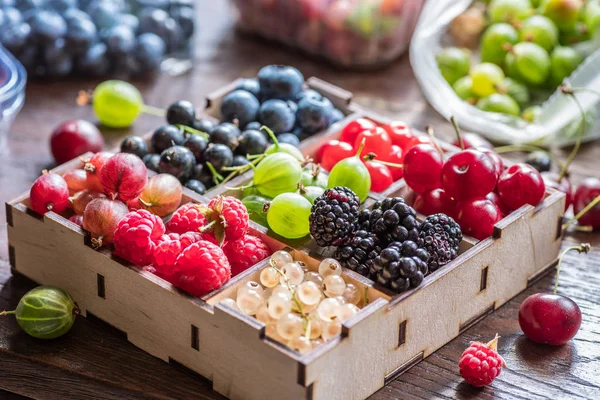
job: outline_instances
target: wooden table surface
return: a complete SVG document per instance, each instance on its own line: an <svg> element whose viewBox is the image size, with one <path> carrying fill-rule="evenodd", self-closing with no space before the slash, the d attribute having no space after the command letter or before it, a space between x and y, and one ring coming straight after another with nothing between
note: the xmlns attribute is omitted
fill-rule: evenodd
<svg viewBox="0 0 600 400"><path fill-rule="evenodd" d="M600 246L600 234L580 234L565 236L564 247L584 241L592 244L594 250L587 256L570 255L565 258L559 291L577 302L583 313L583 323L576 338L560 348L534 344L522 335L517 320L519 305L529 294L552 289L554 274L549 275L373 395L373 399L600 399ZM21 332L14 320L10 318L0 321L0 399L75 399L213 399L222 397L212 391L210 383L187 371L168 365L136 348L117 332L98 321L79 318L71 332L62 338L47 342L33 339ZM356 102L382 114L404 120L419 128L432 124L441 137L451 137L451 128L425 101L414 78L406 55L388 68L376 73L345 72L278 47L236 35L233 30L233 11L225 1L198 1L200 34L197 42L196 67L190 74L178 77L161 76L151 82L137 82L148 104L164 107L176 100L187 99L202 108L205 95L240 76L254 76L261 66L274 63L295 65L307 76L318 76L354 93ZM52 165L47 139L53 128L65 119L80 118L94 120L90 108L75 108L74 99L78 89L95 87L97 80L28 84L26 104L14 123L5 149L0 149L0 201L4 202L27 190L43 169ZM458 373L457 364L461 354L471 340L488 341L496 333L502 336L499 348L508 365L491 386L479 390L463 382ZM11 277L8 263L5 215L0 215L0 309L14 309L21 296L35 285L22 277ZM572 178L575 183L591 173L599 174L600 143L585 145L572 169ZM161 123L157 118L148 116L139 119L129 131L141 135ZM108 146L116 145L127 132L104 130ZM565 152L555 151L563 158Z"/></svg>

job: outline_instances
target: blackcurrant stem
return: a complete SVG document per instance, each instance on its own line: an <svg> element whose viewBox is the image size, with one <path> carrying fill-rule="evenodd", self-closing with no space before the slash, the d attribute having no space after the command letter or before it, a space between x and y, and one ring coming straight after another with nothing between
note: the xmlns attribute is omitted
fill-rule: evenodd
<svg viewBox="0 0 600 400"><path fill-rule="evenodd" d="M571 97L576 104L580 111L582 120L581 127L581 131L578 137L574 147L569 156L567 160L563 166L559 175L558 182L560 182L564 176L566 176L569 168L579 150L583 138L587 130L587 122L585 112L581 104L572 91L575 90L571 88L571 92L563 92ZM561 85L561 91L563 88Z"/></svg>
<svg viewBox="0 0 600 400"><path fill-rule="evenodd" d="M160 117L164 117L166 115L166 111L163 109L147 105L143 105L142 107L142 111L147 114L156 116Z"/></svg>
<svg viewBox="0 0 600 400"><path fill-rule="evenodd" d="M207 161L206 164L210 171L212 175L213 181L216 184L218 184L224 179L222 175L219 174L214 166L211 162Z"/></svg>
<svg viewBox="0 0 600 400"><path fill-rule="evenodd" d="M464 144L460 130L460 129L456 120L454 116L452 116L451 115L450 120L455 130L457 137L460 149L462 150L466 149L464 147Z"/></svg>
<svg viewBox="0 0 600 400"><path fill-rule="evenodd" d="M179 125L176 125L180 130L188 133L194 135L198 135L202 137L208 141L210 137L208 133L194 129L190 127L181 124L177 124Z"/></svg>
<svg viewBox="0 0 600 400"><path fill-rule="evenodd" d="M573 223L579 219L599 203L600 203L600 195L597 196L597 197L578 213L569 221L567 223L563 224L562 228L563 230L567 230Z"/></svg>
<svg viewBox="0 0 600 400"><path fill-rule="evenodd" d="M557 271L555 283L553 293L556 295L558 287L559 277L562 263L563 259L568 252L575 249L579 253L583 253L587 254L590 250L592 246L588 243L582 243L578 246L573 246L569 247L562 252L557 266Z"/></svg>
<svg viewBox="0 0 600 400"><path fill-rule="evenodd" d="M509 145L496 147L493 149L496 153L501 154L511 152L532 152L537 151L542 152L545 154L555 163L562 169L564 166L559 160L548 151L539 147L533 145L525 144L519 145Z"/></svg>
<svg viewBox="0 0 600 400"><path fill-rule="evenodd" d="M439 144L439 143L435 135L435 133L433 127L428 125L425 130L428 135L431 139L435 147L438 151L442 157L442 159L444 159L445 153Z"/></svg>
<svg viewBox="0 0 600 400"><path fill-rule="evenodd" d="M0 316L10 315L14 315L16 312L16 310L9 311L3 310L5 311L0 312Z"/></svg>

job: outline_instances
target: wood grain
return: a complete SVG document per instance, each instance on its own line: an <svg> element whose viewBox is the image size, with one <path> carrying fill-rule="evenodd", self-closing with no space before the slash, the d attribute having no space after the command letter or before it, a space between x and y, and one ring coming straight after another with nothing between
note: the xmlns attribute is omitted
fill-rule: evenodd
<svg viewBox="0 0 600 400"><path fill-rule="evenodd" d="M586 256L568 255L562 271L559 292L577 301L584 315L581 330L573 341L559 348L536 345L527 340L521 333L516 319L519 305L528 294L551 290L554 274L547 275L515 299L510 301L372 396L376 399L545 399L596 399L600 397L600 306L600 250L596 248ZM95 321L79 319L69 334L59 340L44 342L24 336L12 319L0 322L0 389L35 399L128 399L132 398L177 399L216 399L221 397L210 389L210 384L189 373L168 365L136 348L114 331ZM163 106L185 97L202 109L204 96L240 76L253 76L262 65L273 63L294 64L307 76L316 76L352 92L357 103L387 116L405 120L420 129L432 124L441 137L451 137L453 129L426 104L413 77L407 57L377 73L352 73L339 70L303 57L293 52L233 34L231 10L226 2L199 1L197 5L201 23L194 71L188 75L175 78L163 76L152 82L137 82L148 104ZM89 108L74 108L74 97L79 89L93 87L98 81L80 80L28 84L26 105L13 125L5 149L0 149L0 200L4 202L26 190L41 171L52 163L46 139L54 126L68 118L94 119ZM490 387L477 389L463 383L457 371L458 358L471 340L488 340L496 333L501 334L500 351L509 365ZM34 286L30 281L10 275L5 232L6 221L3 212L0 216L0 308L13 309L22 295ZM583 147L571 171L574 184L591 174L598 176L599 144L590 144ZM143 134L163 121L144 115L129 131L104 130L107 146L113 146L127 133ZM563 247L585 241L600 246L600 234L566 235ZM564 157L565 151L554 150L556 154Z"/></svg>

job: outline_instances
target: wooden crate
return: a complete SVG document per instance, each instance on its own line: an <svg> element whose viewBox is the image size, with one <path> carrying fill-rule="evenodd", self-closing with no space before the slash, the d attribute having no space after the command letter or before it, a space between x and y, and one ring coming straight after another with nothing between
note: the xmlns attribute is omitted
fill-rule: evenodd
<svg viewBox="0 0 600 400"><path fill-rule="evenodd" d="M69 291L79 304L83 316L93 315L124 332L131 343L166 362L182 365L212 381L214 390L232 399L361 399L373 393L522 291L556 263L562 238L561 219L564 209L564 194L549 190L538 207L523 206L496 224L493 236L481 241L466 237L462 242L460 255L449 264L427 276L420 287L398 295L381 288L373 282L349 270L343 270L344 278L368 293L369 303L343 324L342 334L304 356L267 337L264 324L229 307L219 300L233 296L239 286L250 280L256 280L266 261L261 262L227 282L222 288L199 299L184 293L167 282L113 255L110 250L93 250L86 232L53 211L42 216L28 209L28 192L6 204L10 262L13 270L41 284L56 285ZM251 231L265 240L272 250L287 248L314 270L325 253L309 239L291 242L277 238L260 225L251 223ZM302 148L308 154L315 151L320 143L339 135L339 126L303 143ZM204 203L227 189L219 188L202 196L184 189L184 201ZM400 180L382 194L370 194L369 202L404 191L406 185ZM348 118L367 116L381 122L385 120L348 103L352 111ZM59 174L83 166L80 160L74 160L54 170ZM208 110L215 108L219 101L209 101ZM251 178L251 174L237 178L240 182Z"/></svg>

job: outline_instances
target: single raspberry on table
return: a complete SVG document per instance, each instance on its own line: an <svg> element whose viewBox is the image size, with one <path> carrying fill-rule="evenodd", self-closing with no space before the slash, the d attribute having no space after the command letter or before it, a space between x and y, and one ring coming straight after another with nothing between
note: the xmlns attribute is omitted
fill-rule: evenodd
<svg viewBox="0 0 600 400"><path fill-rule="evenodd" d="M203 213L203 211L205 206L195 203L187 203L178 208L173 214L166 226L169 232L182 234L187 232L196 231L207 223L207 220Z"/></svg>
<svg viewBox="0 0 600 400"><path fill-rule="evenodd" d="M138 266L144 266L151 263L153 256L154 248L161 237L165 232L165 227L162 220L157 216L145 210L138 210L133 212L129 212L119 223L115 231L114 238L115 254L125 259Z"/></svg>
<svg viewBox="0 0 600 400"><path fill-rule="evenodd" d="M231 278L231 268L227 258L219 246L204 240L192 244L182 251L175 264L174 279L175 285L179 287L193 296L200 297L214 290L219 288Z"/></svg>
<svg viewBox="0 0 600 400"><path fill-rule="evenodd" d="M502 367L506 365L503 359L497 352L498 334L493 340L486 344L478 342L471 342L469 347L463 353L459 362L460 374L467 383L477 387L488 385L501 373Z"/></svg>
<svg viewBox="0 0 600 400"><path fill-rule="evenodd" d="M238 199L230 196L220 196L211 200L204 211L204 215L209 222L199 231L203 232L212 232L220 245L224 244L225 240L232 241L242 238L247 233L249 222L249 216L246 208L242 202Z"/></svg>
<svg viewBox="0 0 600 400"><path fill-rule="evenodd" d="M228 242L223 246L223 250L231 266L232 277L242 272L271 255L271 251L264 241L257 237L252 235L246 234L245 236L237 240Z"/></svg>

